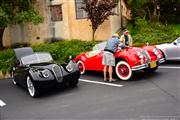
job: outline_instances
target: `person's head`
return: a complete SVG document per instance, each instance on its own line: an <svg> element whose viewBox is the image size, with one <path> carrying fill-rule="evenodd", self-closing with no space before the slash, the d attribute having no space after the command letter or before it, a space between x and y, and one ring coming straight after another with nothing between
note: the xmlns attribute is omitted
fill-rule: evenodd
<svg viewBox="0 0 180 120"><path fill-rule="evenodd" d="M128 35L129 33L129 31L127 29L123 31L123 33L124 35Z"/></svg>
<svg viewBox="0 0 180 120"><path fill-rule="evenodd" d="M112 38L119 38L119 35L116 33L115 32L112 36Z"/></svg>

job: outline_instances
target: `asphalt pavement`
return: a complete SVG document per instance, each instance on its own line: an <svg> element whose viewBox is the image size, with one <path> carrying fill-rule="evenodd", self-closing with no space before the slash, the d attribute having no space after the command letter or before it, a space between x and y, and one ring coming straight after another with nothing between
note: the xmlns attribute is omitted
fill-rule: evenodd
<svg viewBox="0 0 180 120"><path fill-rule="evenodd" d="M180 118L180 64L177 62L167 62L161 65L155 73L151 74L140 72L135 73L131 81L118 81L111 83L107 82L103 82L103 74L99 72L88 72L84 75L81 76L80 81L77 87L73 88L69 88L49 89L45 90L40 97L36 98L31 98L27 92L22 88L18 86L14 86L11 81L11 79L0 80L0 120L179 120Z"/></svg>

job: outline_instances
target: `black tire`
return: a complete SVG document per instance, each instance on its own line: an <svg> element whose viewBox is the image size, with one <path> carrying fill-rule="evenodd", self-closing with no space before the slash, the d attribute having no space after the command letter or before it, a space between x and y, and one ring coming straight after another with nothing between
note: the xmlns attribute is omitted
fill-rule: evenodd
<svg viewBox="0 0 180 120"><path fill-rule="evenodd" d="M77 79L75 80L73 80L69 82L69 86L72 87L76 87L78 84L79 80Z"/></svg>
<svg viewBox="0 0 180 120"><path fill-rule="evenodd" d="M27 76L26 83L28 92L31 97L37 97L39 94L39 92L36 86L29 76Z"/></svg>
<svg viewBox="0 0 180 120"><path fill-rule="evenodd" d="M163 51L160 49L161 52L165 61L166 61L166 57Z"/></svg>
<svg viewBox="0 0 180 120"><path fill-rule="evenodd" d="M131 79L132 75L132 71L128 63L124 61L119 61L116 65L115 70L117 77L122 80L127 80Z"/></svg>

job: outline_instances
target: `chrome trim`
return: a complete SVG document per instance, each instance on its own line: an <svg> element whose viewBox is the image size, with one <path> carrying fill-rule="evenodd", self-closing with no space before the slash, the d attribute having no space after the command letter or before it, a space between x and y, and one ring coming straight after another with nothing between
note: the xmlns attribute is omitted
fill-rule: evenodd
<svg viewBox="0 0 180 120"><path fill-rule="evenodd" d="M148 64L143 64L141 65L135 66L131 68L132 70L133 71L140 70L148 67Z"/></svg>
<svg viewBox="0 0 180 120"><path fill-rule="evenodd" d="M52 70L56 79L58 82L62 82L63 78L62 71L60 67L61 66L55 65L53 65Z"/></svg>
<svg viewBox="0 0 180 120"><path fill-rule="evenodd" d="M142 52L146 59L146 63L148 64L152 61L151 60L149 53L148 54L147 50L142 50Z"/></svg>
<svg viewBox="0 0 180 120"><path fill-rule="evenodd" d="M157 61L160 63L162 63L166 61L164 60L166 59L162 58Z"/></svg>

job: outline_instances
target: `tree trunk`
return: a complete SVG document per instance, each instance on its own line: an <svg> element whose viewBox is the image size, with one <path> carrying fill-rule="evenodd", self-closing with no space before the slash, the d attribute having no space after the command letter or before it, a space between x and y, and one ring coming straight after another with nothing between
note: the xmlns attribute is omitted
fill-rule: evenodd
<svg viewBox="0 0 180 120"><path fill-rule="evenodd" d="M3 43L3 35L5 28L6 27L0 27L0 49L3 49L4 48Z"/></svg>
<svg viewBox="0 0 180 120"><path fill-rule="evenodd" d="M96 30L93 29L92 36L92 40L94 43L95 39L95 34Z"/></svg>

